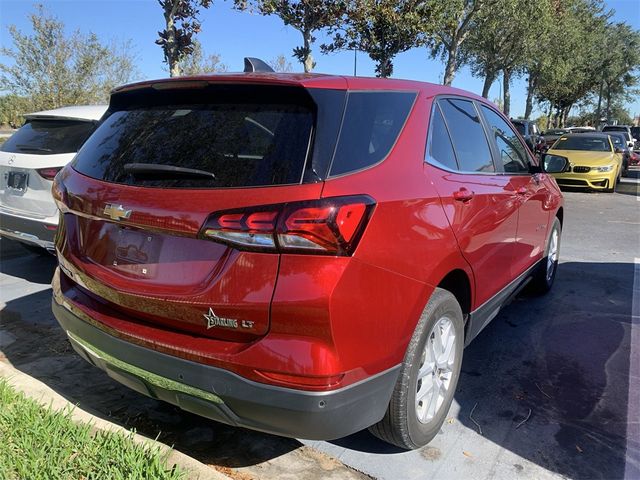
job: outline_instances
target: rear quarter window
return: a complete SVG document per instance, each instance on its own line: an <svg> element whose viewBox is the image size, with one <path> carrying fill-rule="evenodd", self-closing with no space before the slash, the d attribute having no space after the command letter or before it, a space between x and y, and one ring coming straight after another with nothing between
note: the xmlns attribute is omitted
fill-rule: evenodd
<svg viewBox="0 0 640 480"><path fill-rule="evenodd" d="M89 121L59 120L42 120L34 119L27 122L4 143L0 149L4 152L48 155L55 154L74 153L78 150L96 128L96 124Z"/></svg>
<svg viewBox="0 0 640 480"><path fill-rule="evenodd" d="M339 175L363 169L380 162L387 156L395 143L408 117L416 97L416 92L349 92L340 134L330 172L330 176Z"/></svg>
<svg viewBox="0 0 640 480"><path fill-rule="evenodd" d="M471 101L452 98L446 98L438 101L445 119L454 147L460 170L464 172L494 172L495 168L487 139L477 111Z"/></svg>

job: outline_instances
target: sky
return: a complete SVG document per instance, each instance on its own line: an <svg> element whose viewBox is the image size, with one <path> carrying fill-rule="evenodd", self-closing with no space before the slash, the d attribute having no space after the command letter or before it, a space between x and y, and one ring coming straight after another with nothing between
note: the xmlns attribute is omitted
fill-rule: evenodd
<svg viewBox="0 0 640 480"><path fill-rule="evenodd" d="M156 0L45 0L40 2L52 13L64 22L69 32L78 29L84 33L93 32L104 42L130 39L136 56L141 79L160 78L168 76L161 49L154 43L164 21L161 9ZM301 34L290 27L286 27L277 16L265 16L232 10L232 1L215 0L211 8L201 11L202 30L197 37L206 53L219 54L231 71L242 71L244 56L258 57L268 62L281 54L288 56L295 71L302 70L302 66L291 55L294 48L302 43ZM424 47L410 50L397 56L394 61L394 77L438 83L442 80L444 65L441 61L431 59L428 50ZM30 33L29 13L34 11L35 2L28 0L0 0L0 47L12 47L7 27L12 24L25 33ZM315 71L321 73L352 75L354 68L354 55L353 51L322 55L318 46L329 39L323 34L318 34L313 50L317 64ZM640 0L605 0L607 7L615 11L613 21L624 21L640 31ZM526 95L526 85L523 77L513 82L511 88L511 110L513 118L523 114ZM483 79L473 77L466 67L457 72L453 86L477 93L481 92ZM375 76L374 63L360 51L357 55L357 75L362 76ZM632 116L640 115L640 96L626 106ZM501 96L501 79L492 86L489 98L494 101ZM7 62L6 58L0 57L0 61ZM534 116L542 113L536 109Z"/></svg>

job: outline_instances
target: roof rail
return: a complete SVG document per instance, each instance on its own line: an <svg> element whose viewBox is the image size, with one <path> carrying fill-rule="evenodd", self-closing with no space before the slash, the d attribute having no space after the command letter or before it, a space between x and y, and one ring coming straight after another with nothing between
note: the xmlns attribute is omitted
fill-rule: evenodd
<svg viewBox="0 0 640 480"><path fill-rule="evenodd" d="M273 68L271 68L268 64L261 60L257 58L251 57L244 57L244 73L253 72L274 72Z"/></svg>

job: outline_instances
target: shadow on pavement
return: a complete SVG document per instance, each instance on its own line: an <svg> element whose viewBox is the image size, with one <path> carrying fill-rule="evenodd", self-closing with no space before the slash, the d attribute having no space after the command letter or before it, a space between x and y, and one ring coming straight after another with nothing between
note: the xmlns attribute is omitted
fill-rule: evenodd
<svg viewBox="0 0 640 480"><path fill-rule="evenodd" d="M553 472L572 478L621 478L625 476L625 452L629 457L627 478L640 478L640 444L626 432L631 422L638 422L638 416L630 418L627 396L640 394L640 378L629 377L630 361L640 362L640 358L630 359L631 311L634 265L629 263L586 263L570 262L561 264L555 289L545 297L521 297L504 309L465 352L462 375L455 398L460 407L458 421L470 430L478 430L468 415L475 404L474 418L482 427L483 438ZM167 443L205 463L235 468L252 465L283 455L302 446L298 441L227 426L182 411L168 404L145 397L111 380L107 375L84 362L74 353L50 312L50 290L8 301L2 313L2 329L14 338L1 352L14 367L41 381L87 410ZM364 431L332 442L347 449L385 455L401 452ZM44 276L52 274L52 266L42 267ZM4 261L0 269L7 274Z"/></svg>

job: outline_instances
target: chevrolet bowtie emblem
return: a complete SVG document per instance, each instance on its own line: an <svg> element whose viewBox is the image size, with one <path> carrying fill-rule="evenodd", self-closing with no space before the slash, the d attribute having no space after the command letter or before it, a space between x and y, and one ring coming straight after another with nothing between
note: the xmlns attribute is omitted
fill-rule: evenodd
<svg viewBox="0 0 640 480"><path fill-rule="evenodd" d="M132 210L127 210L121 205L107 204L104 209L103 213L107 216L114 220L128 219L130 217Z"/></svg>

